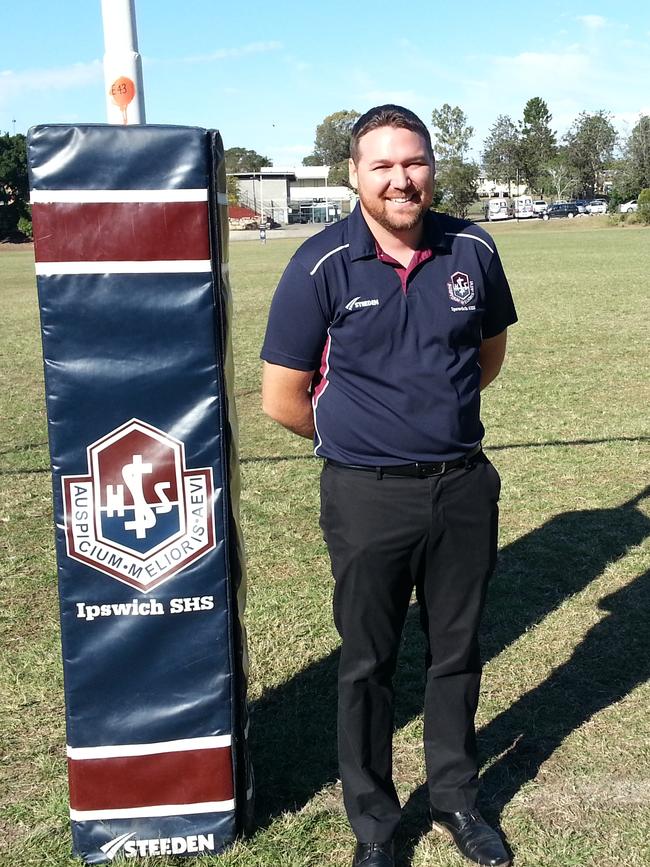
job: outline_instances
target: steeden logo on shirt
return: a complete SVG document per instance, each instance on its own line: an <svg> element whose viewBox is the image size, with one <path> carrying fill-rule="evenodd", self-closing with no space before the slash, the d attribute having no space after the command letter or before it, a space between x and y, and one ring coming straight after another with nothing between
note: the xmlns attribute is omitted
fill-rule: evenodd
<svg viewBox="0 0 650 867"><path fill-rule="evenodd" d="M360 296L356 296L345 305L345 309L352 311L359 309L376 306L380 305L379 299L370 299L362 300Z"/></svg>

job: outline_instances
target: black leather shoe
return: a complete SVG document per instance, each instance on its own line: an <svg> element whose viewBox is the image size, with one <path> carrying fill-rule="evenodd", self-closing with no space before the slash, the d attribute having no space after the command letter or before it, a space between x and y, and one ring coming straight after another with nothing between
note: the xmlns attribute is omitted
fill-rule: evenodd
<svg viewBox="0 0 650 867"><path fill-rule="evenodd" d="M393 843L392 842L384 843L358 843L355 850L352 867L395 867Z"/></svg>
<svg viewBox="0 0 650 867"><path fill-rule="evenodd" d="M511 860L498 833L487 824L479 812L475 809L459 812L444 812L431 808L430 813L434 829L447 832L450 836L463 856L474 863L491 867L509 867Z"/></svg>

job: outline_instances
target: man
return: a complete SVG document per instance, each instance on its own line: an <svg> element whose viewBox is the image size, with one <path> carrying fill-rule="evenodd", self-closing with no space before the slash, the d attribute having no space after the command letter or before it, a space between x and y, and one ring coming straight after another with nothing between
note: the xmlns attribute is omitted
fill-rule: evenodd
<svg viewBox="0 0 650 867"><path fill-rule="evenodd" d="M393 676L401 633L414 586L429 647L424 740L432 819L437 830L447 830L465 856L479 865L508 865L509 859L500 837L475 810L478 773L474 726L481 672L477 633L487 585L496 557L499 476L481 450L480 391L499 374L506 349L506 328L517 320L511 294L491 237L471 223L431 212L435 162L428 130L417 116L400 106L388 105L371 109L356 121L351 138L350 180L361 201L349 217L306 241L292 258L274 295L264 347L263 405L266 413L296 434L315 439L315 454L326 459L321 479L321 523L335 578L334 619L342 640L339 676L339 762L346 810L357 839L353 866L393 867L393 838L401 810L392 780Z"/></svg>

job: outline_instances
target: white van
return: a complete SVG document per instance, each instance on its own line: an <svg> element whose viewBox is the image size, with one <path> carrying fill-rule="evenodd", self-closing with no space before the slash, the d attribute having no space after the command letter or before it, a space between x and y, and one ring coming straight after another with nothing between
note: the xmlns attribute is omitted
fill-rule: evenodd
<svg viewBox="0 0 650 867"><path fill-rule="evenodd" d="M490 198L486 207L486 217L488 221L502 220L511 218L513 214L513 209L512 200L508 198Z"/></svg>
<svg viewBox="0 0 650 867"><path fill-rule="evenodd" d="M525 195L521 195L514 198L514 216L518 219L527 219L536 216L534 209L532 197Z"/></svg>

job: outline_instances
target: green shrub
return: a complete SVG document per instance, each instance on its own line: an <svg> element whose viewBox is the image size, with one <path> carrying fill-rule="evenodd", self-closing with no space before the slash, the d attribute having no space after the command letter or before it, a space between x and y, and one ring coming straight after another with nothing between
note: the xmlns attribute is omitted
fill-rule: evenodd
<svg viewBox="0 0 650 867"><path fill-rule="evenodd" d="M608 213L607 218L608 224L612 226L618 226L622 227L628 225L638 225L644 221L640 218L637 212L622 213L618 212L619 213Z"/></svg>
<svg viewBox="0 0 650 867"><path fill-rule="evenodd" d="M625 197L621 190L614 185L609 191L608 211L612 214L618 212L619 206L629 198L632 197Z"/></svg>
<svg viewBox="0 0 650 867"><path fill-rule="evenodd" d="M22 233L26 237L32 241L33 237L32 220L28 217L22 215L18 221L17 227L18 231Z"/></svg>
<svg viewBox="0 0 650 867"><path fill-rule="evenodd" d="M640 222L646 225L650 225L650 188L643 188L638 196L638 210L637 212Z"/></svg>

